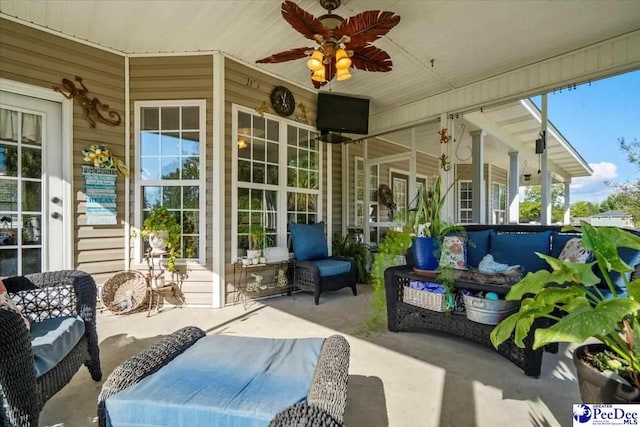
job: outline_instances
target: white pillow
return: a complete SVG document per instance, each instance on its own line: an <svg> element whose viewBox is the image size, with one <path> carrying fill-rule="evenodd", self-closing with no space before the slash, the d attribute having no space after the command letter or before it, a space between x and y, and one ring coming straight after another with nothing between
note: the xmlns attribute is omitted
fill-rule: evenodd
<svg viewBox="0 0 640 427"><path fill-rule="evenodd" d="M592 252L585 250L583 246L580 238L573 238L568 240L558 258L563 261L568 261L576 263L585 263L589 261L592 256Z"/></svg>
<svg viewBox="0 0 640 427"><path fill-rule="evenodd" d="M444 236L441 255L439 263L440 266L451 267L455 269L462 270L466 270L466 246L465 244L466 238L461 236Z"/></svg>

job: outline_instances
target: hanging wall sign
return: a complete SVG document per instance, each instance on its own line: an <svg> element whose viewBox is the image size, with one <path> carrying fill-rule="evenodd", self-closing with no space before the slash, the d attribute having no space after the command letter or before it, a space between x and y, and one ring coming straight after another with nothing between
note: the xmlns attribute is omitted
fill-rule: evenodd
<svg viewBox="0 0 640 427"><path fill-rule="evenodd" d="M90 166L82 165L85 184L87 225L112 225L117 224L116 213L116 170L97 168Z"/></svg>

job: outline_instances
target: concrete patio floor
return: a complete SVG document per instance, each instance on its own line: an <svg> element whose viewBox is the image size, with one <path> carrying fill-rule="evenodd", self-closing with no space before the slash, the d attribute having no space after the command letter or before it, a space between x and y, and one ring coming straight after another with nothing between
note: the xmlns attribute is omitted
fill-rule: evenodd
<svg viewBox="0 0 640 427"><path fill-rule="evenodd" d="M540 379L526 377L519 368L489 349L463 339L436 333L391 333L387 331L360 336L357 332L368 311L371 288L360 284L358 297L354 297L348 289L322 295L319 307L314 305L312 294L303 293L273 298L250 304L245 311L242 304L222 309L166 308L148 318L146 312L117 317L106 310L98 316L98 331L104 380L114 368L126 359L170 332L187 325L198 326L210 334L283 338L325 336L337 333L344 335L351 345L348 398L345 419L346 426L369 427L396 426L408 427L429 426L571 426L572 403L578 403L580 399L569 347L562 345L559 354L545 354ZM40 425L73 427L96 425L96 403L102 382L96 383L91 380L87 370L83 367L66 387L48 401L41 414Z"/></svg>

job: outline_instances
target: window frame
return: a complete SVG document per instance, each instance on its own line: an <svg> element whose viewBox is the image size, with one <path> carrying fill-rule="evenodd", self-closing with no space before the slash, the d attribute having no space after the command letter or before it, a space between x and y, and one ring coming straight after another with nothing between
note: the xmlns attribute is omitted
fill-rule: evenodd
<svg viewBox="0 0 640 427"><path fill-rule="evenodd" d="M491 190L491 205L492 212L491 219L493 223L498 224L496 220L496 214L502 214L504 220L503 224L508 222L507 213L507 187L504 183L496 181L492 181ZM494 206L495 198L495 190L496 185L498 188L498 207ZM499 201L500 192L502 192L504 196L504 207L499 207L500 199Z"/></svg>
<svg viewBox="0 0 640 427"><path fill-rule="evenodd" d="M470 191L473 191L472 184L472 180L458 180L458 206L457 212L458 218L458 223L464 224L473 223L473 193L470 199L465 198L463 199L462 194L462 186L463 184L467 185L471 185ZM462 221L462 212L470 212L471 214L470 221ZM469 201L471 202L471 208L462 208L462 200Z"/></svg>
<svg viewBox="0 0 640 427"><path fill-rule="evenodd" d="M237 144L238 138L238 116L240 112L252 115L260 115L254 109L237 104L232 104L231 143L231 224L230 228L231 238L230 263L235 263L238 259L238 187L276 192L277 208L277 227L276 236L277 246L282 247L288 246L288 209L287 200L288 194L292 192L316 195L317 199L315 214L318 222L322 220L323 204L323 174L324 170L323 145L320 141L317 142L318 160L318 189L308 189L289 186L287 180L287 168L288 149L287 130L288 126L292 126L313 132L318 132L315 127L289 119L267 113L261 115L266 119L279 122L278 155L278 184L255 183L238 180L238 148Z"/></svg>
<svg viewBox="0 0 640 427"><path fill-rule="evenodd" d="M134 260L135 264L142 264L144 258L142 253L143 243L139 231L142 227L142 188L149 186L161 186L167 183L182 183L181 186L192 184L199 187L199 205L198 250L199 254L198 258L178 258L175 263L181 265L194 263L202 265L206 265L206 243L207 239L206 230L206 172L207 168L206 159L207 132L206 113L206 99L192 99L190 100L168 100L134 101L134 161L135 165L134 182L134 229L138 231L134 246L135 251ZM141 176L141 109L151 107L199 107L199 137L200 141L199 168L199 178L195 180L156 180L142 181ZM182 122L179 128L182 129Z"/></svg>

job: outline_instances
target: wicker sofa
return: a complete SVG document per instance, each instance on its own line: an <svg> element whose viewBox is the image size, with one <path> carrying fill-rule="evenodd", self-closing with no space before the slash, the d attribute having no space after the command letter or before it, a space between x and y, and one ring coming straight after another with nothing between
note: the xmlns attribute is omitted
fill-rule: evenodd
<svg viewBox="0 0 640 427"><path fill-rule="evenodd" d="M102 377L96 328L96 303L97 289L93 278L88 274L81 271L66 270L53 272L40 273L2 279L10 296L31 320L31 333L27 328L21 316L12 310L0 308L0 393L2 397L0 408L0 425L37 426L40 412L46 401L67 384L83 364L87 366L93 380L99 381ZM36 358L32 344L33 335L40 325L55 323L79 315L84 327L84 333L79 340L57 364L39 376L36 366ZM47 343L44 347L56 347Z"/></svg>
<svg viewBox="0 0 640 427"><path fill-rule="evenodd" d="M403 290L413 280L426 279L414 272L412 257L408 254L407 265L392 267L385 271L385 280L388 321L388 329L393 332L404 331L438 331L463 337L479 343L493 349L489 335L494 326L470 321L464 314L464 303L457 297L453 314L432 311L403 301ZM563 233L560 226L510 225L470 225L466 227L468 239L478 243L468 248L469 266L475 267L482 256L493 252L496 261L509 264L527 264L524 271L536 271L540 265L547 266L533 252L532 247L543 245L545 240L540 238L549 236L546 253L557 258L567 240L580 235L575 233ZM504 342L496 351L523 369L525 375L537 377L540 375L543 349L532 350L532 333L525 339L525 348L519 348L511 339ZM506 284L482 282L481 275L462 274L454 282L454 288L475 291L494 292L502 296L508 292L510 285ZM634 251L626 251L624 260L636 269L631 278L640 277L640 254ZM539 319L532 330L549 325L548 321ZM557 345L550 345L544 349L551 352L557 352ZM492 245L491 236L497 236L497 245ZM487 235L488 243L480 239ZM538 247L536 251L545 252Z"/></svg>
<svg viewBox="0 0 640 427"><path fill-rule="evenodd" d="M342 426L346 404L350 347L345 337L334 335L323 340L306 398L306 402L291 405L277 413L268 425L276 427L294 426L299 427L310 426L321 426L336 427ZM118 393L127 392L132 393L137 385L147 379L144 390L151 393L156 392L147 380L175 359L179 361L182 354L186 355L206 334L197 327L189 326L176 331L128 360L113 371L104 383L98 401L98 422L101 427L108 425L107 419L112 420L113 400L107 401L113 397L118 398ZM213 421L204 424L187 418L194 412L210 409L201 409L197 394L203 386L199 382L188 396L191 410L189 414L176 415L177 425L210 425ZM209 410L214 415L230 410L225 404L227 396L217 390L213 393L219 396L214 400L223 406ZM215 389L224 385L208 376L212 370L203 365L203 381ZM146 403L135 402L133 411L139 416L148 407ZM293 353L287 353L287 370L297 373L295 362L291 362ZM274 370L276 366L270 366L268 377L275 381L284 380ZM157 400L148 412L153 416L164 408L159 408ZM250 375L251 384L260 383L264 377ZM200 342L206 345L217 341L203 342L208 338L221 338L209 336ZM207 363L226 363L219 359L211 360ZM232 397L234 401L243 399L240 395L236 394ZM171 368L176 372L185 373L176 369L175 362ZM206 399L204 405L209 406L211 399ZM179 407L183 405L174 404L168 406ZM261 411L256 408L252 415ZM223 352L232 351L224 347ZM244 337L230 337L238 340ZM246 422L251 423L251 415ZM235 375L231 372L226 371L228 375ZM141 398L148 401L149 396ZM224 365L225 371L230 365ZM249 346L254 341L247 341ZM232 411L237 415L237 408ZM273 365L280 364L274 360ZM158 375L166 375L166 371Z"/></svg>

